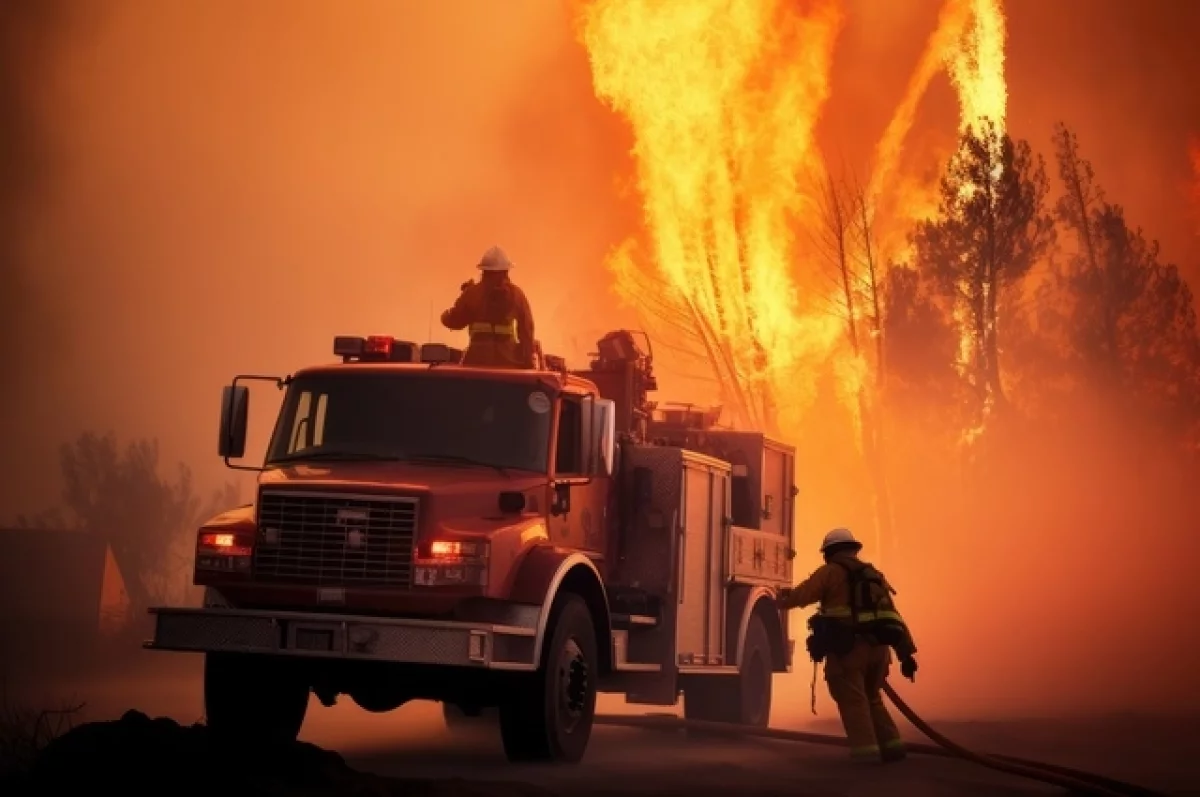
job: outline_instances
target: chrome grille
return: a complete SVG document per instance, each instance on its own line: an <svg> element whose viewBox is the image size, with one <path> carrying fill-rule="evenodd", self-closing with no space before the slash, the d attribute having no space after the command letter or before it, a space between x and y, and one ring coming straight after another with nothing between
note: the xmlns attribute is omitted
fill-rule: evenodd
<svg viewBox="0 0 1200 797"><path fill-rule="evenodd" d="M411 586L418 503L414 498L345 496L328 494L269 492L261 495L258 511L258 537L254 551L254 574L260 580L321 585L372 585Z"/></svg>

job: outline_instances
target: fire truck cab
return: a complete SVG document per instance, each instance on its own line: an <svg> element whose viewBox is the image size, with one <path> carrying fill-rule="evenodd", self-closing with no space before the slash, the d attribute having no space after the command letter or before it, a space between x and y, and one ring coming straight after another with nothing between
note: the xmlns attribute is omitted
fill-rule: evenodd
<svg viewBox="0 0 1200 797"><path fill-rule="evenodd" d="M570 371L560 357L541 357L533 370L463 367L459 350L380 337L338 337L333 350L342 361L304 369L277 382L285 397L260 472L254 504L224 512L198 530L194 581L206 589L202 608L156 607L152 649L204 653L204 700L210 729L252 743L297 738L312 694L328 706L344 693L368 712L390 711L413 699L436 700L470 715L495 707L505 751L511 760L579 761L589 741L597 693L618 693L632 703L673 707L682 693L688 718L765 725L769 719L773 673L789 671L794 646L774 598L793 579L794 451L758 433L718 429L719 409L655 405L646 396L657 388L650 354L628 330L606 334L586 370ZM245 451L251 377L238 377L222 393L219 453L232 468Z"/></svg>

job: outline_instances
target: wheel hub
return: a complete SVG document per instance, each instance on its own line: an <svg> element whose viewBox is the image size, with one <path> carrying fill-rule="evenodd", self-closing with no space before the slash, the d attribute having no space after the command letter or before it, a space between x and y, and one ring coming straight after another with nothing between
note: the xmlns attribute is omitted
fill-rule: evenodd
<svg viewBox="0 0 1200 797"><path fill-rule="evenodd" d="M579 646L572 640L564 648L558 669L560 687L559 694L560 709L572 726L581 719L585 708L589 687L590 675L588 665Z"/></svg>
<svg viewBox="0 0 1200 797"><path fill-rule="evenodd" d="M567 695L568 707L572 713L580 713L583 709L586 697L588 680L587 664L578 658L570 663L567 687Z"/></svg>

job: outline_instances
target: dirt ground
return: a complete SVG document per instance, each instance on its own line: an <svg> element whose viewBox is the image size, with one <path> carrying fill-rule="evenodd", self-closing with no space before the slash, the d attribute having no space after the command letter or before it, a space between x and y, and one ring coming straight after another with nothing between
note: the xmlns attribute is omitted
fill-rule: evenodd
<svg viewBox="0 0 1200 797"><path fill-rule="evenodd" d="M810 796L1027 795L1056 793L1056 788L986 770L966 762L915 756L900 765L863 768L849 764L842 749L773 741L700 741L677 734L597 727L585 761L574 767L511 766L504 760L498 738L491 732L451 733L444 727L437 704L414 703L390 714L371 715L345 700L328 710L313 700L301 740L338 753L354 771L407 781L402 789L385 793L510 794L552 793L582 797L613 794L766 795ZM1174 795L1200 795L1200 717L1163 718L1129 715L1085 718L947 722L928 717L946 734L976 750L1025 757L1092 771ZM154 717L169 717L186 726L202 718L198 657L143 653L130 662L100 671L51 678L9 673L8 699L52 708L76 700L87 701L79 721L113 720L132 708ZM775 722L777 726L837 734L839 730L831 716L808 721ZM605 700L601 710L643 713L643 709ZM922 738L915 729L908 729L913 740ZM438 782L451 789L430 790Z"/></svg>

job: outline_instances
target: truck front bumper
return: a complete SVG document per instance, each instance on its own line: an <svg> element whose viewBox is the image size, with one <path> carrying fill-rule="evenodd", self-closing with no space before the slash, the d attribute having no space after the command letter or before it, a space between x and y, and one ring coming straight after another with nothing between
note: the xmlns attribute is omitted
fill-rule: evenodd
<svg viewBox="0 0 1200 797"><path fill-rule="evenodd" d="M536 629L528 627L298 612L246 610L219 608L151 608L155 621L154 638L144 643L144 648L173 651L249 653L522 671L536 670L534 657Z"/></svg>

